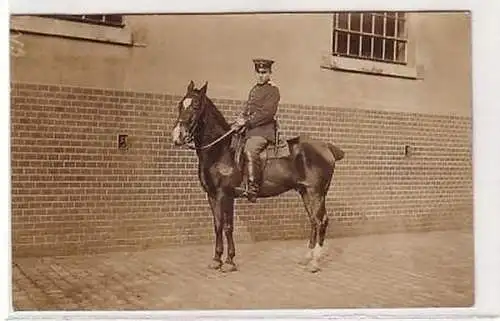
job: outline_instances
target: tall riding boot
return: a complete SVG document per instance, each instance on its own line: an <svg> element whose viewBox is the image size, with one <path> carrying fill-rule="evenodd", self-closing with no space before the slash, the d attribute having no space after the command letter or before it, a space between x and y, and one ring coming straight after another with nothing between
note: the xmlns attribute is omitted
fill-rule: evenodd
<svg viewBox="0 0 500 321"><path fill-rule="evenodd" d="M247 197L249 201L255 203L257 199L257 197L260 187L260 176L261 172L260 163L260 155L254 156L249 153L247 156L248 181Z"/></svg>

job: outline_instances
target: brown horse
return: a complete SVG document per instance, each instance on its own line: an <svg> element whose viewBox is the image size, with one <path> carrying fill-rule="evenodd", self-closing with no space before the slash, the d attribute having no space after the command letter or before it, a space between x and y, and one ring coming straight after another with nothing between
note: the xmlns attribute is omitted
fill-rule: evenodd
<svg viewBox="0 0 500 321"><path fill-rule="evenodd" d="M221 113L206 95L207 83L200 89L196 89L192 80L187 88L186 94L178 104L178 117L172 131L173 143L177 146L189 146L195 150L199 159L198 174L201 185L207 196L213 215L215 234L215 255L209 268L220 269L224 272L235 271L234 257L236 252L233 238L234 206L235 198L242 197L240 186L246 175L236 160L238 155L232 144L233 132ZM300 262L306 265L310 272L320 271L318 261L325 238L328 221L325 205L325 200L333 175L336 162L344 157L344 152L332 144L302 137L296 137L286 141L289 149L288 156L266 159L262 177L261 189L258 198L264 198L276 196L290 190L296 190L301 196L311 224L311 231L306 258ZM227 257L223 265L221 258L224 250L223 232L227 241Z"/></svg>

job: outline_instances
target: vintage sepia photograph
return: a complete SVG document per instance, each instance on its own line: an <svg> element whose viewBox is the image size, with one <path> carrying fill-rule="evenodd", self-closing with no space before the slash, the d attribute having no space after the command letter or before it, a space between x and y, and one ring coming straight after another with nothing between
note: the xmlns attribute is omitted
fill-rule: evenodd
<svg viewBox="0 0 500 321"><path fill-rule="evenodd" d="M12 15L10 19L12 300L14 311L155 311L383 308L466 308L475 306L475 276L472 107L472 43L470 11L365 11L173 14L68 14Z"/></svg>

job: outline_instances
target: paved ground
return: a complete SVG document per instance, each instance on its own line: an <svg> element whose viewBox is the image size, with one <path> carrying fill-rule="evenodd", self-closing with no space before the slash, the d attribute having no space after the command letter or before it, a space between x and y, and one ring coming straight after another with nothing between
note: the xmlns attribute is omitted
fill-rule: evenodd
<svg viewBox="0 0 500 321"><path fill-rule="evenodd" d="M173 247L133 253L114 253L91 256L32 258L15 259L13 266L13 297L15 310L81 310L194 309L323 308L369 307L380 308L405 307L446 307L469 306L473 304L473 238L470 233L459 231L409 234L377 235L329 240L321 263L322 271L315 274L308 273L297 263L304 254L305 241L277 241L238 245L237 262L240 270L229 275L207 269L212 253L212 245Z"/></svg>

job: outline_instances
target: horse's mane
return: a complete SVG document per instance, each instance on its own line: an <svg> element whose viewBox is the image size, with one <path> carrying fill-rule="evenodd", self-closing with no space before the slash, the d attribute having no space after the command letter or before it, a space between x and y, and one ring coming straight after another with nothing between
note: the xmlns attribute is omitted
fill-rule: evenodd
<svg viewBox="0 0 500 321"><path fill-rule="evenodd" d="M210 117L226 131L230 129L230 126L226 120L223 115L217 108L210 98L209 99L206 95L205 97L207 105L205 107L206 111L210 112L205 116Z"/></svg>

